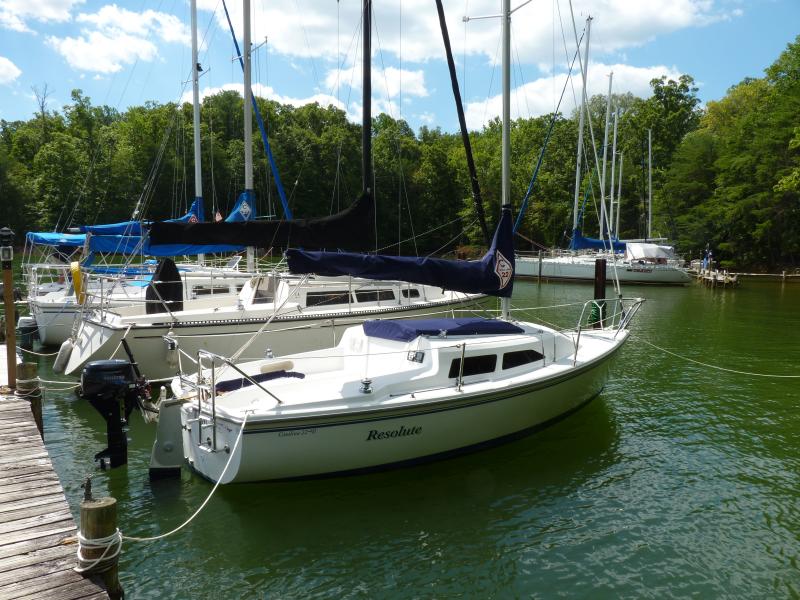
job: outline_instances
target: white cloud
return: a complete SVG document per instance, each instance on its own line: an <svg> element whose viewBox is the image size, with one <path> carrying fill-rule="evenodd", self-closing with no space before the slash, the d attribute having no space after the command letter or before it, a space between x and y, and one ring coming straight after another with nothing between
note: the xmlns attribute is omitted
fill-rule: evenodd
<svg viewBox="0 0 800 600"><path fill-rule="evenodd" d="M405 97L426 97L430 94L425 85L425 75L423 70L413 70L399 69L395 67L386 67L385 69L373 68L372 73L372 87L375 95L380 99L396 99L401 93ZM325 87L334 93L337 88L337 76L340 90L352 88L354 92L362 89L361 70L361 64L341 69L333 69L328 71L325 78Z"/></svg>
<svg viewBox="0 0 800 600"><path fill-rule="evenodd" d="M23 32L31 32L26 21L33 20L44 22L62 22L70 20L70 13L73 7L81 4L86 0L3 0L0 4L0 27Z"/></svg>
<svg viewBox="0 0 800 600"><path fill-rule="evenodd" d="M263 40L267 35L272 49L286 56L313 58L336 61L337 51L348 59L338 59L351 64L355 60L356 49L360 44L360 4L356 2L333 4L328 0L309 0L280 3L257 0L253 2L253 40ZM658 36L689 27L702 26L720 20L739 16L740 10L725 10L719 0L576 0L573 2L579 35L586 15L593 14L592 53L602 54L642 45ZM401 0L387 0L373 5L374 16L373 51L389 52L411 63L445 59L436 11L429 0ZM525 63L542 62L552 56L553 24L555 18L557 59L563 63L564 54L558 17L551 2L532 2L513 15L514 53ZM455 57L471 55L494 61L500 32L499 19L473 20L464 26L462 19L465 6L463 0L445 0L444 7ZM468 4L470 16L492 15L498 12L497 0L473 0ZM559 0L569 51L575 46L568 4ZM242 31L241 3L231 3L229 8L235 31ZM205 10L215 10L217 0L201 0L198 5ZM227 31L224 13L217 11L220 26Z"/></svg>
<svg viewBox="0 0 800 600"><path fill-rule="evenodd" d="M639 97L647 97L651 95L650 81L663 75L676 80L682 75L676 68L663 66L637 67L621 64L608 65L596 63L590 65L587 86L587 95L608 94L608 73L614 71L613 94L620 94L629 92ZM511 113L513 118L536 116L554 111L567 75L562 73L554 77L541 78L513 89L511 93ZM466 103L465 110L468 129L479 129L492 118L500 116L502 110L501 95L496 95L484 101ZM563 114L569 115L575 108L575 99L580 100L580 77L575 77L574 82L575 96L573 96L571 86L567 87L562 104L559 110Z"/></svg>
<svg viewBox="0 0 800 600"><path fill-rule="evenodd" d="M11 83L17 79L21 73L21 71L12 61L7 58L0 56L0 84L7 84Z"/></svg>
<svg viewBox="0 0 800 600"><path fill-rule="evenodd" d="M48 36L47 43L61 54L72 68L105 74L120 71L125 64L133 64L136 60L151 61L159 55L155 41L188 44L190 39L187 27L176 16L147 9L142 14L112 5L103 6L98 12L91 14L82 13L76 17L76 21L86 25L77 37L64 37Z"/></svg>
<svg viewBox="0 0 800 600"><path fill-rule="evenodd" d="M315 94L311 96L303 98L296 98L279 94L271 87L256 82L252 87L255 96L298 107L316 102L325 107L332 105L340 109L345 109L344 104L334 97L327 94ZM211 87L207 87L200 90L200 95L201 101L206 97L225 91L235 91L242 95L244 88L243 83L226 83L221 86ZM192 91L188 90L181 96L181 102L192 102Z"/></svg>

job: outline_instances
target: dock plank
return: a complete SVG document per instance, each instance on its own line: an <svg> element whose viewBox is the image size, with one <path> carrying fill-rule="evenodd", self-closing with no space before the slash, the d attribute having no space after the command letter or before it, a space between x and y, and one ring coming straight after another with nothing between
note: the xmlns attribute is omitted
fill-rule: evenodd
<svg viewBox="0 0 800 600"><path fill-rule="evenodd" d="M54 470L48 453L40 437L27 401L0 394L0 600L16 598L26 600L47 597L60 600L92 600L107 599L108 595L98 582L75 573L77 543L76 536L77 528L57 475Z"/></svg>

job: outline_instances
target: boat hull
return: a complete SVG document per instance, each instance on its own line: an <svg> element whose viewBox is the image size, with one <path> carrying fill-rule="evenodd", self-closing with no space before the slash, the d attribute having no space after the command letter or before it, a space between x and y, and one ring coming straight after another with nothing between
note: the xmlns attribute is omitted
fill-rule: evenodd
<svg viewBox="0 0 800 600"><path fill-rule="evenodd" d="M412 310L405 306L389 311L331 315L320 317L304 316L278 317L265 326L266 319L232 319L223 321L170 323L124 328L89 319L83 322L65 370L67 374L75 373L88 362L119 357L121 352L120 343L124 336L143 375L150 380L171 379L178 371L177 363L169 357L164 336L169 334L176 339L182 352L196 359L198 350L203 349L225 356L232 356L249 340L248 350L237 360L259 359L264 357L268 349L277 357L336 345L347 328L368 318L407 318L474 304L475 299L444 303L431 303ZM195 370L191 360L180 354L184 372Z"/></svg>
<svg viewBox="0 0 800 600"><path fill-rule="evenodd" d="M207 442L198 446L200 435L195 406L187 405L182 410L184 454L191 467L211 480L219 480L230 457L230 463L222 479L223 483L258 481L347 474L401 466L434 460L514 439L548 425L572 413L600 393L606 381L612 351L584 367L520 389L506 389L487 394L470 394L466 385L461 393L454 392L447 401L407 406L399 410L295 420L247 422L238 446L236 442L241 426L240 422L219 420L215 426L217 451L210 449L211 424L204 426L202 436Z"/></svg>
<svg viewBox="0 0 800 600"><path fill-rule="evenodd" d="M690 276L685 271L673 267L658 265L618 263L615 268L613 263L607 262L606 275L609 280L615 279L615 271L620 282L642 284L673 285L681 285L688 284L691 280ZM561 258L543 258L541 262L541 277L548 279L558 279L578 281L594 281L594 261L578 260L567 257ZM539 277L539 258L517 257L515 264L517 277Z"/></svg>

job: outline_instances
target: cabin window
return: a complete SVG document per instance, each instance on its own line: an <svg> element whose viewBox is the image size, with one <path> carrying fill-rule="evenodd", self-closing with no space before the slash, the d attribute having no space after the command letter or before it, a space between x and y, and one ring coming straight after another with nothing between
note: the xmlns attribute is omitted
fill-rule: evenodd
<svg viewBox="0 0 800 600"><path fill-rule="evenodd" d="M477 375L494 372L497 360L497 355L491 354L489 355L483 355L466 357L464 363L463 376ZM452 360L448 377L451 378L457 378L459 374L461 360L460 358Z"/></svg>
<svg viewBox="0 0 800 600"><path fill-rule="evenodd" d="M505 353L503 357L502 367L504 370L513 368L543 360L544 355L539 352L532 349L528 349L524 350Z"/></svg>
<svg viewBox="0 0 800 600"><path fill-rule="evenodd" d="M275 288L275 279L272 277L260 277L253 298L253 304L266 303L270 303L274 302Z"/></svg>
<svg viewBox="0 0 800 600"><path fill-rule="evenodd" d="M306 295L306 307L333 305L340 304L346 304L351 301L349 294L346 290L344 291L318 292L308 292Z"/></svg>
<svg viewBox="0 0 800 600"><path fill-rule="evenodd" d="M403 289L402 291L401 289L402 296L405 298L418 298L420 297L420 293L418 289Z"/></svg>
<svg viewBox="0 0 800 600"><path fill-rule="evenodd" d="M193 293L197 296L209 295L214 294L226 294L230 291L228 286L199 286L194 288Z"/></svg>
<svg viewBox="0 0 800 600"><path fill-rule="evenodd" d="M359 302L367 302L388 301L395 300L395 296L393 290L380 289L382 290L356 291L356 297Z"/></svg>

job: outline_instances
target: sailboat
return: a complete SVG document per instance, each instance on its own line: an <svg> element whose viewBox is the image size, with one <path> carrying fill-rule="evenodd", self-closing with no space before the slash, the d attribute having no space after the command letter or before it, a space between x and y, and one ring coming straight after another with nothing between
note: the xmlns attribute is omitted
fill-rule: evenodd
<svg viewBox="0 0 800 600"><path fill-rule="evenodd" d="M606 180L606 157L611 110L613 73L610 75L603 146L602 171L600 175L600 239L584 237L580 225L583 208L579 208L580 190L582 178L581 165L583 154L583 137L587 95L586 86L588 70L589 44L592 18L586 20L586 38L581 72L583 81L579 116L573 215L572 237L568 252L557 251L551 256L536 256L517 254L518 276L579 281L593 281L595 276L595 260L602 257L607 260L607 278L625 283L671 285L683 285L689 283L691 279L686 271L679 266L679 261L670 247L657 245L647 240L636 240L636 246L628 247L628 243L615 237L618 232L619 209L615 228L614 221L614 151L612 151L611 199L610 212L606 212L605 196ZM651 240L651 222L652 208L650 203L648 210L648 236ZM586 190L583 201L584 208L590 191ZM614 146L616 142L617 127L615 118L614 133ZM620 186L621 190L622 172L620 167Z"/></svg>
<svg viewBox="0 0 800 600"><path fill-rule="evenodd" d="M436 285L414 284L386 278L382 281L363 280L357 277L289 276L277 270L256 275L242 287L238 296L226 302L207 297L188 300L164 310L154 310L152 305L140 304L89 313L84 316L71 347L65 370L67 374L77 372L91 361L112 359L120 352L123 338L148 380L172 379L183 361L194 361L201 350L226 355L238 354L248 337L252 353L241 359L270 354L277 356L314 349L337 342L348 326L379 315L397 318L424 315L468 307L483 297L483 293L453 291ZM249 11L245 12L244 70L245 152L245 189L236 206L247 207L248 219L243 223L231 218L222 223L153 223L149 233L149 242L154 246L171 245L238 244L248 247L288 246L293 245L309 248L369 249L374 223L374 201L371 189L371 113L367 98L364 103L363 118L362 153L363 193L351 206L336 214L327 217L286 221L253 221L252 116L249 74ZM365 68L365 88L369 89L369 70Z"/></svg>
<svg viewBox="0 0 800 600"><path fill-rule="evenodd" d="M453 290L472 291L477 289L501 299L500 318L458 317L401 321L372 320L346 330L338 344L326 349L240 363L210 352L200 352L196 374L177 377L170 384L176 399L161 402L158 433L150 466L159 469L181 466L175 451L180 446L187 464L206 478L221 483L287 479L361 472L438 459L520 437L565 417L594 398L604 387L611 359L628 339L628 327L643 299L609 300L616 308L600 328L559 331L541 324L515 320L510 307L515 270L510 202L510 0L503 0L503 48L502 213L489 252L478 262L288 250L288 269L295 274L356 275L378 280L393 277L416 283L436 282ZM369 36L371 0L364 0L364 36Z"/></svg>

